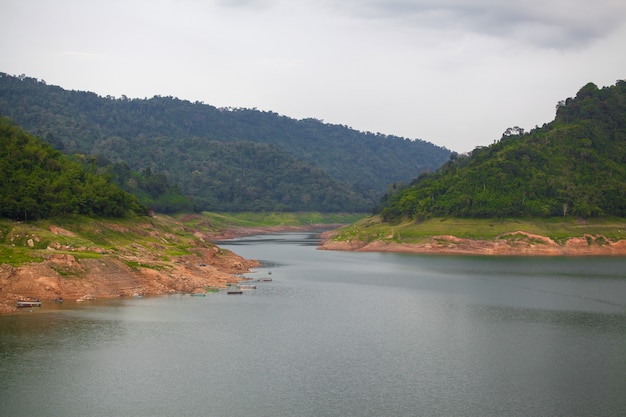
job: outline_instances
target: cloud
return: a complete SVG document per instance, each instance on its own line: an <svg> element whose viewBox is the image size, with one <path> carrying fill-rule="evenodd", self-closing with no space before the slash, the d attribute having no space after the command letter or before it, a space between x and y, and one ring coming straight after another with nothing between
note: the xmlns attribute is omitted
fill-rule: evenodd
<svg viewBox="0 0 626 417"><path fill-rule="evenodd" d="M349 0L333 3L334 7L362 18L381 20L386 19L399 25L422 29L464 32L468 31L483 36L511 39L543 48L575 48L607 35L617 28L626 19L626 3L620 0L530 0L520 1L490 0Z"/></svg>

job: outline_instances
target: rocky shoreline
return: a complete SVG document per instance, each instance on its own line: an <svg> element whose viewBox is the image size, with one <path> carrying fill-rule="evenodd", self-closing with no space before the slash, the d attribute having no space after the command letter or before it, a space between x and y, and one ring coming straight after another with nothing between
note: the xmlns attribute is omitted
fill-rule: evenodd
<svg viewBox="0 0 626 417"><path fill-rule="evenodd" d="M163 260L161 254L165 248L158 245L147 246L136 244L106 252L102 248L92 247L74 248L56 243L50 245L42 262L34 262L14 267L8 264L0 264L0 314L17 312L17 300L38 299L45 303L61 298L67 300L107 298L142 295L161 295L173 293L184 293L203 292L206 287L222 288L242 280L241 275L258 266L259 261L245 259L212 243L249 235L298 231L314 231L341 225L309 225L305 226L281 226L234 228L217 233L198 230L185 230L196 240L189 254ZM73 232L57 226L50 226L50 231L59 236L72 236ZM173 236L160 234L148 227L149 232L164 240L171 240ZM117 228L122 232L132 232L114 224L107 224L107 228ZM98 255L92 258L83 255L90 253Z"/></svg>
<svg viewBox="0 0 626 417"><path fill-rule="evenodd" d="M42 262L33 262L15 267L8 264L0 264L0 313L15 313L17 301L25 299L39 299L45 302L61 298L68 300L103 298L139 295L161 295L179 292L185 293L202 292L206 286L224 288L229 284L242 281L241 275L258 266L258 261L245 259L234 253L222 249L211 243L248 235L297 231L308 231L319 230L330 225L311 225L244 228L233 229L216 234L208 234L197 231L193 232L198 244L190 250L191 254L181 255L164 261L159 255L159 248L133 245L108 253L98 248L69 248L53 244ZM449 235L433 236L429 242L416 244L382 240L364 241L353 240L343 241L334 240L335 230L320 233L322 240L317 249L324 250L411 253L417 254L455 255L516 256L626 256L626 240L612 242L600 235L588 235L572 238L560 243L547 237L519 231L504 234L493 240L481 240L465 239ZM57 227L52 227L53 232L60 235L72 233ZM98 253L96 257L83 256L69 251Z"/></svg>
<svg viewBox="0 0 626 417"><path fill-rule="evenodd" d="M16 267L6 264L0 265L0 313L14 313L17 300L30 299L38 299L44 302L61 298L67 300L108 298L138 295L159 295L178 292L188 293L203 291L206 286L223 287L241 280L240 275L259 265L257 261L244 259L233 253L217 253L222 249L220 248L197 250L196 254L181 256L169 262L163 262L153 259L147 259L142 256L135 256L130 267L128 260L106 255L96 259L86 259L67 254L51 254L42 262L28 264Z"/></svg>
<svg viewBox="0 0 626 417"><path fill-rule="evenodd" d="M16 311L17 301L39 299L44 303L61 298L66 300L110 298L123 296L160 295L179 292L188 293L204 291L205 287L223 287L242 280L241 275L259 265L258 261L245 259L234 253L222 249L210 242L215 236L198 231L189 234L191 245L183 254L176 256L164 256L168 249L165 242L180 242L179 238L170 233L164 233L145 225L138 225L136 230L127 230L120 228L121 232L149 234L164 244L142 242L120 246L108 251L95 247L73 247L54 242L43 251L43 260L14 266L7 264L0 264L0 313L11 313ZM74 232L52 225L49 230L57 236L70 236ZM106 224L107 229L119 227L114 224ZM29 241L39 239L35 237Z"/></svg>
<svg viewBox="0 0 626 417"><path fill-rule="evenodd" d="M388 252L422 254L457 255L514 256L626 256L626 240L612 242L600 235L585 235L581 237L572 237L562 244L547 237L528 233L523 231L516 231L499 236L493 240L482 240L466 239L448 235L433 236L428 243L406 243L380 240L368 241L360 241L356 240L346 241L333 240L334 232L329 232L322 235L323 240L320 245L319 249L324 250L356 251L369 252Z"/></svg>

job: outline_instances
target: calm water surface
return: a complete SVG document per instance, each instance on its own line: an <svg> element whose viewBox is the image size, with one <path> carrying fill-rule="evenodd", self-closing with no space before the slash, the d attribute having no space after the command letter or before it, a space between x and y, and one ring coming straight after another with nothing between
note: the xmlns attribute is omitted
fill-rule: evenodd
<svg viewBox="0 0 626 417"><path fill-rule="evenodd" d="M90 305L44 303L43 311L0 317L0 416L622 416L626 415L626 258L514 258L446 257L317 251L313 234L291 233L238 239L220 244L246 257L262 260L266 266L249 277L273 277L240 296L221 293L198 297L182 295L137 299L98 300Z"/></svg>

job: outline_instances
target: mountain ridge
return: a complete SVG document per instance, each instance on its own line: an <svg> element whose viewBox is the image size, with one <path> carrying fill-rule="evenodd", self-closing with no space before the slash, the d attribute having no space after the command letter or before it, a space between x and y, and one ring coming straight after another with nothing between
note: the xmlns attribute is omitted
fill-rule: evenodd
<svg viewBox="0 0 626 417"><path fill-rule="evenodd" d="M205 161L213 161L204 152L215 142L229 143L234 149L247 142L269 146L300 161L311 169L321 170L335 183L330 187L346 189L347 201L352 193L359 194L362 201L354 200L345 209L353 212L357 204L368 212L391 183L407 182L422 172L434 170L448 159L451 151L419 139L412 140L395 136L360 132L343 125L331 125L315 119L296 120L273 112L263 112L253 109L221 109L199 102L191 102L172 97L155 96L149 99L102 97L90 92L70 91L27 76L16 77L0 73L0 113L10 117L26 129L66 153L100 154L114 162L125 162L136 172L148 168L155 172L164 172L172 183L179 186L199 202L215 200L217 196L206 191L219 183L190 194L190 176L195 170L204 175L207 182L212 179L201 169ZM241 210L252 209L234 201L248 201L247 195L238 195L225 202L225 207L239 206ZM305 206L300 209L273 198L275 210L320 209ZM166 164L163 156L184 155L186 164ZM180 145L179 141L194 141L199 145L192 156ZM240 168L227 172L231 178L238 178ZM118 151L119 145L126 145L126 154ZM286 189L294 186L293 182L284 184ZM286 171L285 178L292 176Z"/></svg>

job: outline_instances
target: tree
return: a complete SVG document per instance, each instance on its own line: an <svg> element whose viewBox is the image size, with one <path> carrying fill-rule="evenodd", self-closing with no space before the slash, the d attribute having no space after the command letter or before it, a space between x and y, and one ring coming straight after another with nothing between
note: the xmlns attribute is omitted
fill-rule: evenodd
<svg viewBox="0 0 626 417"><path fill-rule="evenodd" d="M0 118L0 216L20 220L31 220L75 213L92 215L122 217L131 214L145 214L146 210L134 197L116 187L106 179L93 173L86 172L80 165L67 159L63 154L23 131L7 118Z"/></svg>

